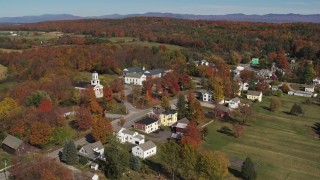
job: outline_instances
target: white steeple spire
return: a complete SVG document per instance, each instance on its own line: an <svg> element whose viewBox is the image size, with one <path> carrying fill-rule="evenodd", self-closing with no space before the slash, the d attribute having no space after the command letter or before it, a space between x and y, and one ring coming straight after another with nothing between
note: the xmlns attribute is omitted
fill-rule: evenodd
<svg viewBox="0 0 320 180"><path fill-rule="evenodd" d="M100 83L99 76L98 78L98 74L96 71L92 73L92 76L91 85L96 86L94 85L99 85Z"/></svg>

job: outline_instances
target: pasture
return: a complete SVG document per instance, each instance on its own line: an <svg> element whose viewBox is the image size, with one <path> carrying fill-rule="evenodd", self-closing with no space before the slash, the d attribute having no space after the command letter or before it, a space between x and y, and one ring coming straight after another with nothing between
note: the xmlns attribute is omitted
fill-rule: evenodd
<svg viewBox="0 0 320 180"><path fill-rule="evenodd" d="M282 106L279 112L270 112L267 108L270 102L270 97L264 97L263 102L259 103L252 103L255 110L255 122L249 122L245 129L244 133L241 137L237 139L231 136L217 132L221 127L226 126L233 128L229 123L221 122L216 121L208 126L209 130L209 134L202 146L202 150L217 150L222 151L228 154L233 165L232 167L234 174L239 174L240 167L243 160L249 155L256 164L258 179L306 179L310 180L315 179L320 179L320 142L319 138L316 134L316 128L319 132L320 120L320 106L314 104L302 106L306 111L304 116L293 116L288 113L294 103L301 103L307 98L287 95L280 98Z"/></svg>

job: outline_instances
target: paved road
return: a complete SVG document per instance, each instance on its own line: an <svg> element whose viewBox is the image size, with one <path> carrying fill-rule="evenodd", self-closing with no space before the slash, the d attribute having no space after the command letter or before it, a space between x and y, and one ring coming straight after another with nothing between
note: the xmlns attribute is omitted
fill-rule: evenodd
<svg viewBox="0 0 320 180"><path fill-rule="evenodd" d="M6 180L6 178L7 177L8 180L9 178L10 172L6 171L6 176L5 176L4 172L2 170L0 173L0 180Z"/></svg>

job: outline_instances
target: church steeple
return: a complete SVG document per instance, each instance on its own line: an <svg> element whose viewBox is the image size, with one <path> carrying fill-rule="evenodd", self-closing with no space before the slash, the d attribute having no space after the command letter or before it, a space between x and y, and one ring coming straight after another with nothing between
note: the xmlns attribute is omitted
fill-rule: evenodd
<svg viewBox="0 0 320 180"><path fill-rule="evenodd" d="M96 71L92 73L92 76L91 85L95 86L100 84L100 80L99 79L98 74Z"/></svg>

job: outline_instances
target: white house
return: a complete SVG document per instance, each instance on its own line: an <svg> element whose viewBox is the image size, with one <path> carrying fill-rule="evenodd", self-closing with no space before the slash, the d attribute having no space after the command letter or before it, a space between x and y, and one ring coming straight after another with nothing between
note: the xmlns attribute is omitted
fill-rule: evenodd
<svg viewBox="0 0 320 180"><path fill-rule="evenodd" d="M125 76L125 84L131 84L138 85L142 85L142 82L145 81L146 81L146 77L147 77L145 74L141 73L127 73Z"/></svg>
<svg viewBox="0 0 320 180"><path fill-rule="evenodd" d="M197 96L200 100L205 102L209 102L213 100L212 97L213 96L212 92L205 90L198 90L197 92Z"/></svg>
<svg viewBox="0 0 320 180"><path fill-rule="evenodd" d="M235 70L234 71L235 76L236 75L240 75L241 71L243 71L245 68L241 66L237 66Z"/></svg>
<svg viewBox="0 0 320 180"><path fill-rule="evenodd" d="M288 95L292 95L306 97L317 97L315 96L314 96L312 92L304 91L290 91L289 90Z"/></svg>
<svg viewBox="0 0 320 180"><path fill-rule="evenodd" d="M229 102L228 107L232 109L234 109L238 108L240 103L240 99L236 97L236 98L231 99Z"/></svg>
<svg viewBox="0 0 320 180"><path fill-rule="evenodd" d="M93 162L90 163L90 168L96 170L98 170L99 166L99 165Z"/></svg>
<svg viewBox="0 0 320 180"><path fill-rule="evenodd" d="M101 142L102 141L98 141L94 143L89 143L84 146L80 149L78 153L79 155L87 158L91 160L94 160L98 158L100 159L104 159L104 147Z"/></svg>
<svg viewBox="0 0 320 180"><path fill-rule="evenodd" d="M314 78L313 81L314 84L320 84L320 78L318 77L316 78Z"/></svg>
<svg viewBox="0 0 320 180"><path fill-rule="evenodd" d="M247 83L242 83L241 81L240 85L240 89L243 91L248 91L249 87L249 84Z"/></svg>
<svg viewBox="0 0 320 180"><path fill-rule="evenodd" d="M100 84L100 80L99 79L98 74L99 73L95 72L92 74L92 78L90 83L84 82L78 82L78 83L75 87L75 89L79 90L80 92L86 90L88 88L93 88L96 98L100 98L104 96L103 93L103 85Z"/></svg>
<svg viewBox="0 0 320 180"><path fill-rule="evenodd" d="M308 92L312 92L312 94L315 90L315 85L305 85L305 91Z"/></svg>
<svg viewBox="0 0 320 180"><path fill-rule="evenodd" d="M143 144L145 141L145 136L143 135L141 135L137 132L131 131L124 128L121 128L119 132L116 133L116 136L120 143L123 143L128 142L132 144Z"/></svg>
<svg viewBox="0 0 320 180"><path fill-rule="evenodd" d="M135 156L137 156L143 159L148 158L148 157L156 155L157 150L157 146L151 141L149 141L145 143L134 147L132 149L132 154Z"/></svg>
<svg viewBox="0 0 320 180"><path fill-rule="evenodd" d="M247 95L247 99L254 100L258 100L260 103L262 100L262 92L256 91L248 91Z"/></svg>

